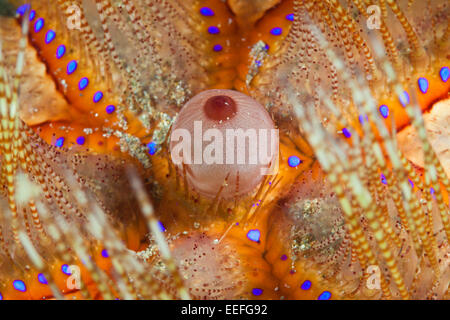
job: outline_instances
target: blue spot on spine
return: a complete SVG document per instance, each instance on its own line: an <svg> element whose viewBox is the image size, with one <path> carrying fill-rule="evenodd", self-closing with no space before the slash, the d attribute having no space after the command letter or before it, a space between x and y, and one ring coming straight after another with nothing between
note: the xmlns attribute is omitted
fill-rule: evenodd
<svg viewBox="0 0 450 320"><path fill-rule="evenodd" d="M65 264L61 266L61 269L63 273L67 275L71 275L70 269L68 265L66 264Z"/></svg>
<svg viewBox="0 0 450 320"><path fill-rule="evenodd" d="M257 288L253 288L252 290L252 294L255 296L259 296L263 293L263 289Z"/></svg>
<svg viewBox="0 0 450 320"><path fill-rule="evenodd" d="M31 8L31 5L29 4L25 4L21 6L16 10L16 13L20 15L24 15L29 8Z"/></svg>
<svg viewBox="0 0 450 320"><path fill-rule="evenodd" d="M218 34L220 33L220 29L218 27L214 26L210 26L209 28L208 26L208 32L211 34Z"/></svg>
<svg viewBox="0 0 450 320"><path fill-rule="evenodd" d="M80 145L84 145L85 141L85 137L83 136L79 136L76 140L77 144Z"/></svg>
<svg viewBox="0 0 450 320"><path fill-rule="evenodd" d="M204 16L208 16L208 17L216 15L215 14L214 12L211 8L207 7L203 7L200 9L200 13Z"/></svg>
<svg viewBox="0 0 450 320"><path fill-rule="evenodd" d="M312 284L311 281L307 280L306 280L302 283L301 288L303 290L308 290L310 289Z"/></svg>
<svg viewBox="0 0 450 320"><path fill-rule="evenodd" d="M40 283L44 284L48 284L48 282L44 275L41 273L38 274L38 279Z"/></svg>
<svg viewBox="0 0 450 320"><path fill-rule="evenodd" d="M404 107L410 103L410 99L409 95L407 91L404 91L400 96L399 98L400 102L402 105Z"/></svg>
<svg viewBox="0 0 450 320"><path fill-rule="evenodd" d="M113 113L115 110L115 106L113 105L108 105L106 108L106 112L109 114Z"/></svg>
<svg viewBox="0 0 450 320"><path fill-rule="evenodd" d="M76 60L73 60L69 62L67 66L67 74L70 75L75 72L75 69L76 71L78 65Z"/></svg>
<svg viewBox="0 0 450 320"><path fill-rule="evenodd" d="M386 185L387 183L387 182L386 178L384 174L381 174L381 182Z"/></svg>
<svg viewBox="0 0 450 320"><path fill-rule="evenodd" d="M294 168L298 166L298 165L303 162L302 161L299 157L295 156L291 156L288 158L288 162L289 166Z"/></svg>
<svg viewBox="0 0 450 320"><path fill-rule="evenodd" d="M83 90L87 87L89 83L89 79L85 77L83 78L79 81L79 90Z"/></svg>
<svg viewBox="0 0 450 320"><path fill-rule="evenodd" d="M276 28L271 29L270 33L275 36L278 36L282 34L282 28L278 27L274 27Z"/></svg>
<svg viewBox="0 0 450 320"><path fill-rule="evenodd" d="M158 226L161 232L165 232L166 230L166 229L160 220L159 222L158 220Z"/></svg>
<svg viewBox="0 0 450 320"><path fill-rule="evenodd" d="M247 234L247 238L250 240L255 242L259 242L260 240L260 235L261 235L259 230L257 229L253 229L255 230L250 230Z"/></svg>
<svg viewBox="0 0 450 320"><path fill-rule="evenodd" d="M66 51L66 49L64 45L60 45L57 49L56 53L56 57L59 59L63 57Z"/></svg>
<svg viewBox="0 0 450 320"><path fill-rule="evenodd" d="M51 30L49 30L46 34L45 43L48 44L52 42L55 38L56 34L55 31Z"/></svg>
<svg viewBox="0 0 450 320"><path fill-rule="evenodd" d="M103 97L103 93L100 91L99 91L95 93L93 99L94 103L98 103Z"/></svg>
<svg viewBox="0 0 450 320"><path fill-rule="evenodd" d="M420 91L424 94L427 93L429 85L428 80L425 78L422 77L418 79L418 83Z"/></svg>
<svg viewBox="0 0 450 320"><path fill-rule="evenodd" d="M108 253L106 249L103 249L101 253L101 254L104 258L108 258L109 257Z"/></svg>
<svg viewBox="0 0 450 320"><path fill-rule="evenodd" d="M286 14L286 19L290 21L294 21L294 14L292 13L287 15Z"/></svg>
<svg viewBox="0 0 450 320"><path fill-rule="evenodd" d="M362 124L364 124L364 122L368 122L368 116L366 115L359 115L359 122Z"/></svg>
<svg viewBox="0 0 450 320"><path fill-rule="evenodd" d="M382 118L387 118L389 115L389 110L388 106L384 105L381 105L379 108L380 114L384 117Z"/></svg>
<svg viewBox="0 0 450 320"><path fill-rule="evenodd" d="M39 18L35 23L34 28L35 32L37 33L42 30L42 29L44 26L44 20L43 18Z"/></svg>
<svg viewBox="0 0 450 320"><path fill-rule="evenodd" d="M13 283L13 287L17 290L22 292L26 292L27 289L25 283L21 280L14 280Z"/></svg>
<svg viewBox="0 0 450 320"><path fill-rule="evenodd" d="M325 291L323 292L319 295L318 300L329 300L331 297L331 293L329 291Z"/></svg>
<svg viewBox="0 0 450 320"><path fill-rule="evenodd" d="M445 66L440 69L440 76L443 82L447 82L450 76L450 71L449 67Z"/></svg>
<svg viewBox="0 0 450 320"><path fill-rule="evenodd" d="M64 144L64 139L65 138L61 137L57 139L55 143L55 146L58 147L62 147Z"/></svg>
<svg viewBox="0 0 450 320"><path fill-rule="evenodd" d="M36 11L34 10L33 9L30 13L29 18L30 21L34 20L34 19L36 15Z"/></svg>
<svg viewBox="0 0 450 320"><path fill-rule="evenodd" d="M346 138L350 138L352 136L350 132L347 128L343 128L342 131L342 132Z"/></svg>

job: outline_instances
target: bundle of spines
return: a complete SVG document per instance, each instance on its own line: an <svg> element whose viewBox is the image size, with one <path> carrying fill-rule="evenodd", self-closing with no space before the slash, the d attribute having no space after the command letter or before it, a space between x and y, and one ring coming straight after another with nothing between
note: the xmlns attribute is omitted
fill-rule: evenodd
<svg viewBox="0 0 450 320"><path fill-rule="evenodd" d="M400 231L395 232L392 219L400 219L402 228L408 232L407 243L411 243L419 260L417 270L422 269L421 260L426 258L433 273L433 280L427 284L428 296L436 295L443 297L448 289L448 270L446 270L446 258L449 235L447 231L449 225L448 199L444 199L443 195L448 195L448 179L426 136L424 125L416 96L411 93L411 102L405 103L405 108L414 126L421 136L421 143L426 160L424 168L424 180L418 177L411 165L402 155L395 141L395 127L390 134L377 111L377 105L371 93L369 84L360 77L354 78L328 44L318 29L311 28L311 32L324 50L338 73L351 91L357 114L364 114L369 117L361 122L361 129L351 130L351 134L345 136L350 142L343 141L332 136L331 132L338 131L341 124L349 129L344 112L323 92L319 92L321 101L325 101L324 106L338 121L329 123L326 129L314 108L314 94L307 86L302 96L295 95L293 87L288 84L286 94L298 118L300 126L312 148L341 204L346 222L346 226L366 279L369 275L365 271L369 265L381 265L385 265L387 270L382 270L380 284L384 298L389 298L398 292L402 298L409 298L418 294L415 290L417 279L425 273L414 272L413 284L406 284L404 270L400 270L401 257L397 252L406 243L398 237L404 237ZM395 74L386 56L378 50L376 58L389 76L389 82L394 84L395 92L400 96L403 92L401 85L396 83ZM363 216L367 223L367 231L359 218ZM389 288L390 278L397 288ZM386 193L383 183L388 185L390 193ZM372 129L376 128L378 139ZM440 192L431 200L435 192ZM419 196L417 187L422 192Z"/></svg>
<svg viewBox="0 0 450 320"><path fill-rule="evenodd" d="M3 65L3 54L0 46L0 87L2 180L6 186L2 196L8 202L6 207L3 199L0 229L2 263L0 267L3 275L16 279L11 286L2 280L0 290L2 296L11 299L40 298L99 298L112 299L118 297L127 299L189 297L180 279L174 262L159 229L155 229L155 220L151 205L146 197L136 174L130 168L129 175L150 230L155 230L164 264L158 269L148 273L142 261L128 251L111 224L111 217L106 215L94 192L86 182L89 175L82 167L85 160L81 154L71 154L69 150L48 145L19 118L18 94L21 74L25 64L24 54L27 41L28 19L27 14L23 21L16 71L12 78ZM174 280L161 287L157 279L165 279L170 276ZM170 283L177 283L172 289ZM109 159L102 159L106 164Z"/></svg>

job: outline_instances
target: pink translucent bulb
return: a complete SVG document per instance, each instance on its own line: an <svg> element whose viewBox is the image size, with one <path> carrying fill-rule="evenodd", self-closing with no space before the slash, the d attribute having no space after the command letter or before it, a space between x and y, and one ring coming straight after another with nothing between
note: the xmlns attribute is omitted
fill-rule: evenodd
<svg viewBox="0 0 450 320"><path fill-rule="evenodd" d="M220 197L229 199L235 196L239 196L251 193L263 179L265 174L273 174L278 162L278 132L275 128L272 118L262 105L247 95L231 90L214 89L202 92L188 101L181 110L172 128L170 147L172 160L182 174L184 164L188 184L201 195L212 199L220 192Z"/></svg>

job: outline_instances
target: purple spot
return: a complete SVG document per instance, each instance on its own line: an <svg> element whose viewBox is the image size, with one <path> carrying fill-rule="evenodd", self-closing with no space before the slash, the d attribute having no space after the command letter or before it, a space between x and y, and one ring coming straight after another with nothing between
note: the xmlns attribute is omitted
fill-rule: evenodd
<svg viewBox="0 0 450 320"><path fill-rule="evenodd" d="M99 91L95 93L93 99L94 103L98 103L103 97L103 93L100 91Z"/></svg>
<svg viewBox="0 0 450 320"><path fill-rule="evenodd" d="M101 253L102 257L107 258L109 257L108 253L106 249L103 249Z"/></svg>
<svg viewBox="0 0 450 320"><path fill-rule="evenodd" d="M27 10L31 8L31 5L29 4L25 4L21 6L16 10L16 13L20 15L24 15L27 11Z"/></svg>
<svg viewBox="0 0 450 320"><path fill-rule="evenodd" d="M380 114L384 117L382 118L387 118L389 115L389 110L388 106L384 105L381 105L379 108Z"/></svg>
<svg viewBox="0 0 450 320"><path fill-rule="evenodd" d="M48 30L46 34L45 43L48 44L52 42L55 38L56 34L55 31L51 30Z"/></svg>
<svg viewBox="0 0 450 320"><path fill-rule="evenodd" d="M427 93L429 85L428 80L426 78L422 77L418 79L418 83L420 91L424 94Z"/></svg>
<svg viewBox="0 0 450 320"><path fill-rule="evenodd" d="M200 13L204 16L214 16L214 14L215 14L213 10L208 7L203 7L200 9Z"/></svg>
<svg viewBox="0 0 450 320"><path fill-rule="evenodd" d="M209 28L208 26L208 32L211 34L218 34L220 33L220 29L218 27L214 26L210 26Z"/></svg>
<svg viewBox="0 0 450 320"><path fill-rule="evenodd" d="M13 282L13 286L17 291L26 292L27 289L25 283L21 280L14 280Z"/></svg>
<svg viewBox="0 0 450 320"><path fill-rule="evenodd" d="M115 110L115 106L113 105L108 105L106 108L106 112L109 114L113 113Z"/></svg>
<svg viewBox="0 0 450 320"><path fill-rule="evenodd" d="M252 290L252 294L255 296L259 296L263 293L263 289L257 288L253 288Z"/></svg>
<svg viewBox="0 0 450 320"><path fill-rule="evenodd" d="M166 230L166 229L160 220L159 222L158 220L158 226L161 232L165 232Z"/></svg>
<svg viewBox="0 0 450 320"><path fill-rule="evenodd" d="M404 107L410 103L410 99L409 95L407 91L404 91L400 96L399 98L400 102L402 105Z"/></svg>
<svg viewBox="0 0 450 320"><path fill-rule="evenodd" d="M450 71L449 67L445 66L440 69L440 76L443 82L447 82L450 76Z"/></svg>
<svg viewBox="0 0 450 320"><path fill-rule="evenodd" d="M155 142L151 142L147 144L147 145L149 152L150 155L154 155L156 153L157 149L157 144Z"/></svg>
<svg viewBox="0 0 450 320"><path fill-rule="evenodd" d="M42 29L44 26L44 20L43 18L39 18L35 23L34 28L35 32L37 33L42 30Z"/></svg>
<svg viewBox="0 0 450 320"><path fill-rule="evenodd" d="M295 156L291 156L288 158L288 162L289 166L294 168L298 166L301 162L302 164L302 160L298 157L294 155Z"/></svg>
<svg viewBox="0 0 450 320"><path fill-rule="evenodd" d="M61 45L57 48L56 57L59 59L64 56L64 55L66 51L66 47L63 45Z"/></svg>
<svg viewBox="0 0 450 320"><path fill-rule="evenodd" d="M283 261L287 260L287 256L283 254L281 257L282 262Z"/></svg>
<svg viewBox="0 0 450 320"><path fill-rule="evenodd" d="M366 115L359 115L359 120L361 124L364 124L364 122L368 122L368 116Z"/></svg>
<svg viewBox="0 0 450 320"><path fill-rule="evenodd" d="M61 270L64 274L68 275L71 275L70 269L68 265L66 264L65 264L61 266Z"/></svg>
<svg viewBox="0 0 450 320"><path fill-rule="evenodd" d="M331 297L331 293L329 291L325 291L323 292L319 295L318 300L329 300Z"/></svg>
<svg viewBox="0 0 450 320"><path fill-rule="evenodd" d="M88 85L89 83L89 79L85 77L83 78L79 81L79 90L81 90L81 91L85 89Z"/></svg>
<svg viewBox="0 0 450 320"><path fill-rule="evenodd" d="M386 185L387 183L387 182L386 178L384 174L381 174L381 179L382 183Z"/></svg>
<svg viewBox="0 0 450 320"><path fill-rule="evenodd" d="M274 27L276 28L271 29L270 33L275 36L278 36L282 34L282 28L278 27Z"/></svg>
<svg viewBox="0 0 450 320"><path fill-rule="evenodd" d="M308 290L310 289L312 284L311 281L307 280L306 280L302 283L301 288L303 290Z"/></svg>
<svg viewBox="0 0 450 320"><path fill-rule="evenodd" d="M80 145L84 145L85 143L85 137L83 136L79 136L76 140L77 144Z"/></svg>
<svg viewBox="0 0 450 320"><path fill-rule="evenodd" d="M78 65L76 60L73 60L69 62L67 66L67 74L70 75L76 70Z"/></svg>
<svg viewBox="0 0 450 320"><path fill-rule="evenodd" d="M215 45L214 45L213 49L215 52L219 52L223 50L223 49L222 45L218 44L217 44Z"/></svg>
<svg viewBox="0 0 450 320"><path fill-rule="evenodd" d="M352 136L350 132L347 128L343 128L342 131L342 132L346 138L350 138Z"/></svg>
<svg viewBox="0 0 450 320"><path fill-rule="evenodd" d="M61 137L57 139L55 143L55 146L58 147L62 147L64 144L64 137Z"/></svg>
<svg viewBox="0 0 450 320"><path fill-rule="evenodd" d="M41 273L38 274L38 279L40 283L44 284L48 284L48 282L44 275Z"/></svg>
<svg viewBox="0 0 450 320"><path fill-rule="evenodd" d="M253 229L255 230L250 230L247 234L247 238L250 240L255 242L259 242L260 241L260 237L261 235L259 230L257 229Z"/></svg>

